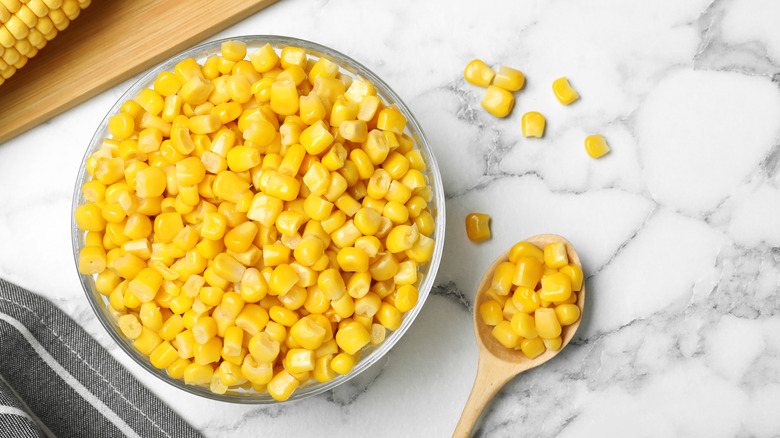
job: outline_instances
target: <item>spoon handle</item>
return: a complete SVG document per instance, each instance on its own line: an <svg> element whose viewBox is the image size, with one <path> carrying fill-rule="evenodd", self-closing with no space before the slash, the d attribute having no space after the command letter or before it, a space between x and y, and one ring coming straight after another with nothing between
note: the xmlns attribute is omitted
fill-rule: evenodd
<svg viewBox="0 0 780 438"><path fill-rule="evenodd" d="M469 438L484 409L496 393L510 380L520 372L517 365L500 361L490 355L482 354L479 359L478 368L474 384L457 426L453 434L453 438Z"/></svg>

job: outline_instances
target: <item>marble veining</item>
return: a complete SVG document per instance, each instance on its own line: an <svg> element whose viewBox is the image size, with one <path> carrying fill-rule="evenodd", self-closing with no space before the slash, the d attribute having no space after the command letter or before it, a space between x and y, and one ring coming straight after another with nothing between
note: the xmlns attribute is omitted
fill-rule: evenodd
<svg viewBox="0 0 780 438"><path fill-rule="evenodd" d="M470 391L477 363L471 315L475 290L487 266L513 243L531 235L550 232L564 235L576 245L584 264L588 294L585 316L575 339L555 360L518 376L499 392L484 414L474 435L490 437L675 436L780 436L780 417L775 413L780 394L780 50L780 3L774 0L544 1L471 3L398 1L384 2L282 0L212 38L249 34L278 34L313 40L347 54L379 74L409 105L426 132L441 169L447 204L447 238L437 281L415 324L385 358L350 382L326 394L280 406L238 406L203 400L161 384L129 361L94 318L76 278L69 238L71 193L85 146L104 114L132 81L126 82L0 146L0 276L50 298L90 332L150 388L204 434L211 437L256 436L450 436ZM522 69L528 79L509 118L498 120L480 108L483 90L464 81L462 70L473 57ZM491 213L493 239L477 244L467 241L462 220L472 211ZM544 113L548 122L544 139L522 138L520 116L531 109ZM551 93L550 82L565 74L583 98L569 107L560 106ZM584 153L583 139L594 132L605 135L613 152L596 161Z"/></svg>

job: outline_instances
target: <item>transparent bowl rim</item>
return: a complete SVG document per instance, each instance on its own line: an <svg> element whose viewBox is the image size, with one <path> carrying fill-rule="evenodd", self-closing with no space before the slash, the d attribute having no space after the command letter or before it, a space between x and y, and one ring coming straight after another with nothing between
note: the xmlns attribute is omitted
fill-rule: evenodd
<svg viewBox="0 0 780 438"><path fill-rule="evenodd" d="M140 353L127 339L120 335L118 328L106 310L102 296L96 291L93 276L78 274L89 303L104 328L125 353L144 369L161 380L177 388L192 394L214 400L240 404L271 404L284 403L308 398L330 390L350 380L376 363L397 343L415 320L432 289L442 256L446 223L445 200L440 172L434 155L419 123L402 99L383 80L362 64L342 53L317 43L292 37L275 35L244 35L214 40L196 45L173 56L146 71L119 97L98 126L83 157L75 184L71 213L71 233L74 261L78 272L78 254L84 242L85 233L77 227L74 216L75 209L85 202L80 187L86 179L86 160L106 136L109 118L118 112L121 105L151 83L164 70L172 71L176 63L188 58L199 58L218 52L222 42L239 41L249 45L269 43L277 49L289 46L304 48L309 56L325 57L339 65L340 69L367 79L374 85L378 93L386 102L395 103L407 119L407 131L412 135L426 162L426 170L433 193L434 239L434 253L419 289L419 300L417 305L405 314L401 327L389 333L384 342L361 358L350 373L338 376L329 382L301 385L286 402L280 402L265 394L214 394L205 385L187 385L181 380L171 378L166 371L153 367L147 356Z"/></svg>

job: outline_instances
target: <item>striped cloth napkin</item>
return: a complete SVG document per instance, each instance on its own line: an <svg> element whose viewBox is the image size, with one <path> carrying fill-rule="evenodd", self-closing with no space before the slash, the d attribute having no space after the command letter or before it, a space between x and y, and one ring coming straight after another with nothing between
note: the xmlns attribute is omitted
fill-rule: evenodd
<svg viewBox="0 0 780 438"><path fill-rule="evenodd" d="M99 344L68 316L46 299L0 279L0 437L195 437L201 435L143 386Z"/></svg>

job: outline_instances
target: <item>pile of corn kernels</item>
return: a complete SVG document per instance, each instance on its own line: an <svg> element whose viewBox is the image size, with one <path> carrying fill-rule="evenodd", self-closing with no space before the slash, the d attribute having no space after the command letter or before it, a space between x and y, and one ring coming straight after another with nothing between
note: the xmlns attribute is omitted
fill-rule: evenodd
<svg viewBox="0 0 780 438"><path fill-rule="evenodd" d="M192 58L177 63L173 72L161 72L151 89L143 90L108 121L109 138L86 161L87 180L81 189L86 202L75 209L76 224L87 233L79 258L80 273L95 276L96 289L108 299L108 307L123 335L155 366L190 385L207 385L216 394L239 388L267 392L277 400L286 400L300 385L310 381L326 382L351 371L364 348L383 343L387 330L399 329L404 315L418 303L419 268L433 257L434 217L428 205L434 195L425 175L425 159L405 130L406 118L394 105L386 106L369 80L342 74L338 65L324 58L312 59L302 48L286 47L279 53L268 44L249 54L243 42L225 42L220 54L208 58L202 66Z"/></svg>

